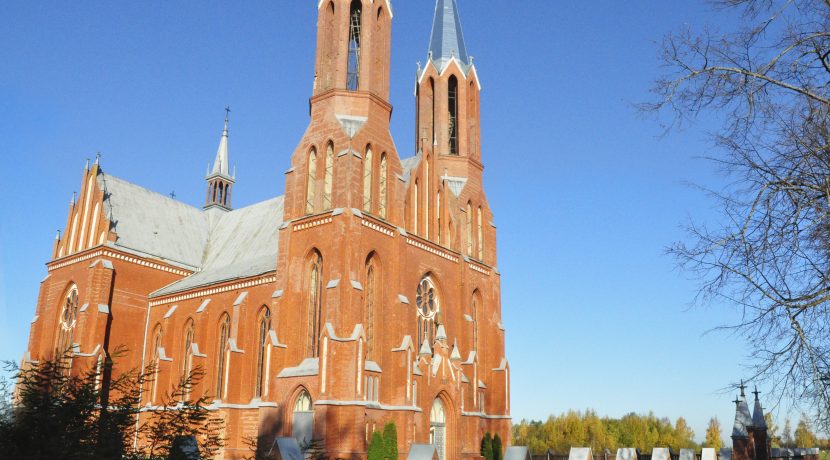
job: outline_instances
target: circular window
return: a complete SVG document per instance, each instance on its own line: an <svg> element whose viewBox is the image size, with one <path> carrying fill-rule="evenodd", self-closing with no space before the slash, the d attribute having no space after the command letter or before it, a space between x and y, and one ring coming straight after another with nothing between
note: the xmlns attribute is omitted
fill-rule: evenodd
<svg viewBox="0 0 830 460"><path fill-rule="evenodd" d="M73 289L69 294L66 299L60 319L61 327L65 330L69 330L75 327L78 314L78 297L77 290Z"/></svg>
<svg viewBox="0 0 830 460"><path fill-rule="evenodd" d="M419 284L417 289L416 304L420 315L425 318L433 318L438 312L440 308L434 286L430 278L426 276Z"/></svg>

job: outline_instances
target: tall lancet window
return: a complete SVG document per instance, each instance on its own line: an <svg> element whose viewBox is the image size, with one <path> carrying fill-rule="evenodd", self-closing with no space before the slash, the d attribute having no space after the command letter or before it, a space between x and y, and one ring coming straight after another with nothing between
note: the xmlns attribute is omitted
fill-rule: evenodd
<svg viewBox="0 0 830 460"><path fill-rule="evenodd" d="M448 126L449 146L451 155L458 155L458 81L455 76L451 76L449 80L448 94L449 120Z"/></svg>
<svg viewBox="0 0 830 460"><path fill-rule="evenodd" d="M328 210L332 208L333 175L334 161L334 149L333 145L330 141L327 146L326 156L324 185L323 208L324 210Z"/></svg>
<svg viewBox="0 0 830 460"><path fill-rule="evenodd" d="M312 256L308 278L308 325L307 352L310 357L318 357L319 353L319 342L321 317L322 263L322 258L316 251Z"/></svg>
<svg viewBox="0 0 830 460"><path fill-rule="evenodd" d="M372 209L372 201L373 163L373 156L371 148L367 148L367 149L364 161L363 176L363 210L370 213Z"/></svg>
<svg viewBox="0 0 830 460"><path fill-rule="evenodd" d="M436 209L437 231L437 242L442 245L442 236L441 201L441 193L440 188L437 193L436 200Z"/></svg>
<svg viewBox="0 0 830 460"><path fill-rule="evenodd" d="M478 209L477 220L477 230L478 252L478 256L479 260L484 260L484 250L483 227L483 215L482 208L480 205Z"/></svg>
<svg viewBox="0 0 830 460"><path fill-rule="evenodd" d="M316 149L312 148L308 158L307 190L306 205L306 213L311 215L315 210L315 201L316 181L317 159Z"/></svg>
<svg viewBox="0 0 830 460"><path fill-rule="evenodd" d="M387 181L388 167L386 154L384 153L381 157L380 165L379 186L379 215L383 218L387 218L387 202L388 198Z"/></svg>
<svg viewBox="0 0 830 460"><path fill-rule="evenodd" d="M271 326L271 316L270 311L267 307L263 307L260 315L257 348L257 358L256 381L255 396L260 399L265 391L264 387L266 383L264 378L267 371L267 342Z"/></svg>
<svg viewBox="0 0 830 460"><path fill-rule="evenodd" d="M217 358L216 381L215 393L217 399L223 399L226 395L227 368L228 364L229 350L230 316L226 313L221 317L219 325L219 339L217 351Z"/></svg>
<svg viewBox="0 0 830 460"><path fill-rule="evenodd" d="M193 321L189 320L185 328L185 337L182 355L182 378L185 385L184 391L182 395L184 400L188 400L191 394L193 382L191 378L192 371L193 357L194 329Z"/></svg>
<svg viewBox="0 0 830 460"><path fill-rule="evenodd" d="M473 251L473 211L472 206L470 202L468 202L466 210L466 219L467 241L467 255L472 257Z"/></svg>
<svg viewBox="0 0 830 460"><path fill-rule="evenodd" d="M160 373L160 365L161 355L160 351L162 346L162 331L160 323L155 329L153 344L153 360L151 364L153 373L151 385L150 398L150 404L155 404L158 386Z"/></svg>
<svg viewBox="0 0 830 460"><path fill-rule="evenodd" d="M375 330L374 326L375 320L375 308L376 272L374 262L370 259L367 269L365 292L366 325L365 323L367 342L367 359L373 359L374 340Z"/></svg>
<svg viewBox="0 0 830 460"><path fill-rule="evenodd" d="M360 71L361 37L362 19L362 9L360 0L353 0L350 9L350 16L348 60L347 89L351 91L355 91L359 89Z"/></svg>
<svg viewBox="0 0 830 460"><path fill-rule="evenodd" d="M69 365L69 361L72 351L75 330L79 313L78 304L78 289L73 285L69 290L64 299L63 306L59 322L58 338L56 344L56 357L59 357L64 365Z"/></svg>

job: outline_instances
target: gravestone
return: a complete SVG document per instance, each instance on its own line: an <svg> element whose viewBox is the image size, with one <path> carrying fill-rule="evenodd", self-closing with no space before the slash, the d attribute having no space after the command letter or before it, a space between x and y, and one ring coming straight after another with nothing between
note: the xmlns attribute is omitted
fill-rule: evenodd
<svg viewBox="0 0 830 460"><path fill-rule="evenodd" d="M715 449L713 448L703 448L702 451L701 456L701 460L717 460L717 453Z"/></svg>
<svg viewBox="0 0 830 460"><path fill-rule="evenodd" d="M511 446L506 449L504 456L504 460L531 460L528 448L525 446Z"/></svg>
<svg viewBox="0 0 830 460"><path fill-rule="evenodd" d="M654 448L652 452L652 460L671 460L671 453L669 448Z"/></svg>
<svg viewBox="0 0 830 460"><path fill-rule="evenodd" d="M269 454L276 453L280 460L304 460L304 456L298 442L295 438L287 438L283 437L275 440L274 446Z"/></svg>
<svg viewBox="0 0 830 460"><path fill-rule="evenodd" d="M618 448L616 455L616 460L638 460L637 452L636 448Z"/></svg>
<svg viewBox="0 0 830 460"><path fill-rule="evenodd" d="M175 438L170 449L169 458L171 460L201 460L201 457L198 444L194 436L180 436Z"/></svg>
<svg viewBox="0 0 830 460"><path fill-rule="evenodd" d="M696 456L695 451L694 449L680 449L679 458L679 460L696 460Z"/></svg>
<svg viewBox="0 0 830 460"><path fill-rule="evenodd" d="M406 460L438 460L438 453L435 445L429 444L412 444Z"/></svg>
<svg viewBox="0 0 830 460"><path fill-rule="evenodd" d="M571 447L568 460L593 460L593 456L592 453L591 448L579 448Z"/></svg>

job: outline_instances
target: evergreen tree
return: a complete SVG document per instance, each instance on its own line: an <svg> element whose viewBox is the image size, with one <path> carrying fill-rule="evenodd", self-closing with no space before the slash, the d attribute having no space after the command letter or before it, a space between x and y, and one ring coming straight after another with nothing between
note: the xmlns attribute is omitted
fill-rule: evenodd
<svg viewBox="0 0 830 460"><path fill-rule="evenodd" d="M374 431L372 436L368 451L368 460L384 460L385 452L384 441L382 436L380 432Z"/></svg>
<svg viewBox="0 0 830 460"><path fill-rule="evenodd" d="M481 456L486 460L494 460L493 451L493 440L491 436L490 432L487 432L482 440L481 445Z"/></svg>
<svg viewBox="0 0 830 460"><path fill-rule="evenodd" d="M502 441L499 434L495 434L495 435L492 441L493 460L503 460L503 450Z"/></svg>
<svg viewBox="0 0 830 460"><path fill-rule="evenodd" d="M721 436L721 427L719 421L716 416L710 419L706 432L705 441L705 446L712 448L719 452L724 445L723 440Z"/></svg>
<svg viewBox="0 0 830 460"><path fill-rule="evenodd" d="M390 422L385 425L383 435L385 458L388 460L398 460L398 440L396 426L393 422Z"/></svg>

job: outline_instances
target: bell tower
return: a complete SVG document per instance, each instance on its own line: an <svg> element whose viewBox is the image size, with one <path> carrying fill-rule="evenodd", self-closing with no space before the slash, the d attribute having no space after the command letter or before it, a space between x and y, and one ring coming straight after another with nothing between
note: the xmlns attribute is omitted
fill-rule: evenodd
<svg viewBox="0 0 830 460"><path fill-rule="evenodd" d="M333 90L340 90L370 92L386 100L389 96L391 23L392 13L388 0L321 0L319 4L317 53L314 92L315 96Z"/></svg>
<svg viewBox="0 0 830 460"><path fill-rule="evenodd" d="M480 86L472 58L467 53L456 0L437 0L427 62L418 72L417 97L417 129L418 149L438 157L458 157L480 162L479 104L480 98Z"/></svg>
<svg viewBox="0 0 830 460"><path fill-rule="evenodd" d="M318 0L317 43L314 82L310 105L311 120L307 130L292 158L292 167L286 179L285 218L289 219L316 214L338 208L361 209L391 218L392 212L387 213L387 203L391 203L393 191L386 192L380 184L368 185L363 178L365 171L380 171L385 166L390 173L399 165L389 127L392 109L389 99L391 25L393 14L389 0Z"/></svg>
<svg viewBox="0 0 830 460"><path fill-rule="evenodd" d="M231 192L236 179L230 174L229 161L229 149L228 145L229 129L228 130L230 108L227 107L223 130L212 169L209 168L205 179L207 183L207 191L204 209L207 210L217 209L227 211L232 210L231 199Z"/></svg>

